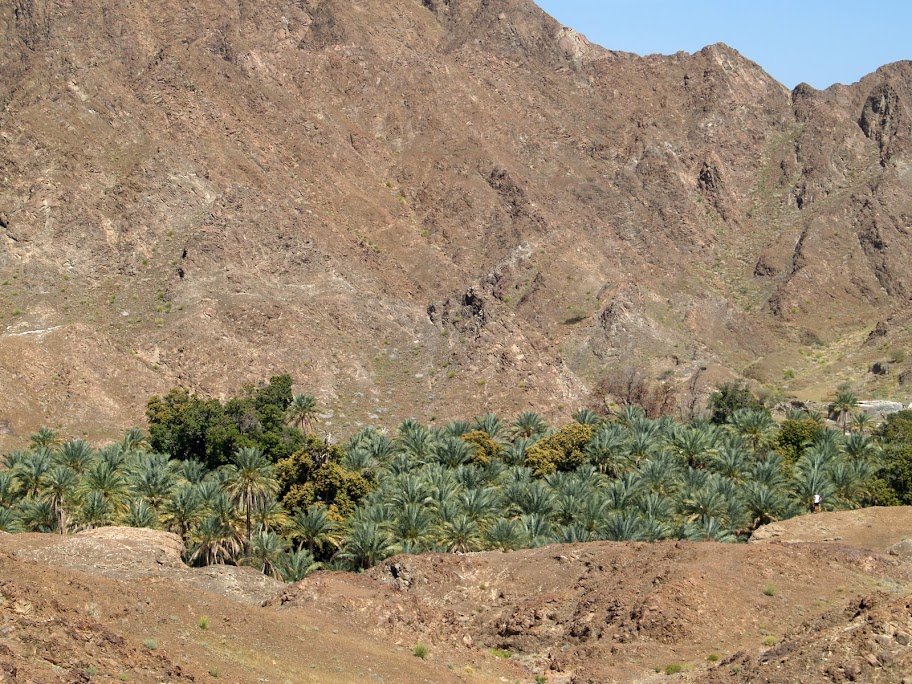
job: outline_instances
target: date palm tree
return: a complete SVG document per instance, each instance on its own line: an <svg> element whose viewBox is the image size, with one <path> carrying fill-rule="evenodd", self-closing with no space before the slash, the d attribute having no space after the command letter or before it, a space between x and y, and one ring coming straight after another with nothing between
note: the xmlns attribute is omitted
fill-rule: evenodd
<svg viewBox="0 0 912 684"><path fill-rule="evenodd" d="M16 505L22 498L19 489L19 483L13 472L9 470L0 470L0 506L9 507Z"/></svg>
<svg viewBox="0 0 912 684"><path fill-rule="evenodd" d="M389 527L389 531L393 540L398 543L411 542L416 549L423 549L433 536L434 530L434 518L427 508L418 504L406 504L398 513Z"/></svg>
<svg viewBox="0 0 912 684"><path fill-rule="evenodd" d="M122 522L129 527L154 529L158 527L158 515L156 510L150 505L148 501L142 498L131 498L127 504L127 509Z"/></svg>
<svg viewBox="0 0 912 684"><path fill-rule="evenodd" d="M314 557L317 550L327 544L339 545L334 533L336 529L336 524L329 516L326 508L321 505L313 505L305 510L300 510L295 513L292 523L292 534L301 540L302 544L306 544L307 550Z"/></svg>
<svg viewBox="0 0 912 684"><path fill-rule="evenodd" d="M121 515L126 511L127 499L129 491L128 481L121 470L111 465L109 461L99 459L85 473L77 489L77 495L82 499L91 501L90 510L94 512L93 524L97 524L100 519L108 521Z"/></svg>
<svg viewBox="0 0 912 684"><path fill-rule="evenodd" d="M464 440L455 437L445 436L438 441L434 447L434 459L439 463L449 468L455 468L461 465L469 463L472 458L474 447Z"/></svg>
<svg viewBox="0 0 912 684"><path fill-rule="evenodd" d="M57 524L57 517L49 502L45 500L36 499L23 501L19 508L19 515L22 522L22 526L28 531L33 532L48 533L53 532Z"/></svg>
<svg viewBox="0 0 912 684"><path fill-rule="evenodd" d="M754 454L758 458L765 453L775 437L777 430L776 425L768 411L757 409L745 409L737 409L732 415L730 420L733 428L750 446Z"/></svg>
<svg viewBox="0 0 912 684"><path fill-rule="evenodd" d="M781 489L757 482L748 482L743 491L742 495L749 520L748 526L749 531L787 517L789 513L789 501Z"/></svg>
<svg viewBox="0 0 912 684"><path fill-rule="evenodd" d="M342 547L337 557L355 570L365 570L393 553L393 547L388 535L379 525L373 522L357 520L352 521Z"/></svg>
<svg viewBox="0 0 912 684"><path fill-rule="evenodd" d="M535 513L521 515L519 523L521 530L525 538L525 544L533 548L543 546L553 541L553 531L549 515Z"/></svg>
<svg viewBox="0 0 912 684"><path fill-rule="evenodd" d="M161 510L164 503L171 495L175 487L176 479L166 457L156 454L143 454L138 457L133 466L130 481L130 487L133 494L145 500L157 515Z"/></svg>
<svg viewBox="0 0 912 684"><path fill-rule="evenodd" d="M254 535L250 542L248 555L245 559L246 562L258 568L262 573L275 579L282 580L282 568L285 561L285 552L284 545L280 537L273 532L261 530Z"/></svg>
<svg viewBox="0 0 912 684"><path fill-rule="evenodd" d="M213 514L204 519L190 534L191 543L189 557L190 562L205 565L233 563L243 549L243 541L239 536L235 527L221 515Z"/></svg>
<svg viewBox="0 0 912 684"><path fill-rule="evenodd" d="M583 408L576 411L572 414L572 419L579 424L596 427L603 422L602 418L592 410L588 408Z"/></svg>
<svg viewBox="0 0 912 684"><path fill-rule="evenodd" d="M19 488L23 496L28 499L36 499L44 486L44 481L53 464L50 452L45 448L41 447L33 451L27 452L12 470L19 484Z"/></svg>
<svg viewBox="0 0 912 684"><path fill-rule="evenodd" d="M409 456L412 462L419 464L426 463L433 456L436 439L435 434L424 425L413 419L408 419L399 425L397 437L397 445L400 450Z"/></svg>
<svg viewBox="0 0 912 684"><path fill-rule="evenodd" d="M459 514L445 522L439 527L438 538L440 543L449 553L465 553L480 550L482 541L481 527L478 521L464 514Z"/></svg>
<svg viewBox="0 0 912 684"><path fill-rule="evenodd" d="M847 430L847 423L849 415L858 404L858 397L849 388L843 388L838 391L832 406L837 415L842 427L843 435Z"/></svg>
<svg viewBox="0 0 912 684"><path fill-rule="evenodd" d="M506 423L493 412L489 412L480 417L475 417L472 425L473 429L479 430L485 432L495 441L503 441L506 437L508 432Z"/></svg>
<svg viewBox="0 0 912 684"><path fill-rule="evenodd" d="M285 418L288 423L303 431L309 432L318 414L316 398L310 395L304 393L295 395L286 410Z"/></svg>
<svg viewBox="0 0 912 684"><path fill-rule="evenodd" d="M548 426L542 417L537 413L533 411L525 411L519 415L510 428L510 436L514 441L518 438L537 439L545 435L548 430Z"/></svg>
<svg viewBox="0 0 912 684"><path fill-rule="evenodd" d="M485 541L489 547L503 551L515 550L521 546L523 542L523 534L520 526L512 519L499 518L490 525L485 532L484 537Z"/></svg>
<svg viewBox="0 0 912 684"><path fill-rule="evenodd" d="M189 484L185 483L176 487L169 498L165 500L162 509L162 520L167 528L178 533L186 543L191 529L202 520L204 513L204 505L197 488Z"/></svg>
<svg viewBox="0 0 912 684"><path fill-rule="evenodd" d="M11 534L18 533L23 530L22 520L20 516L16 511L4 506L0 506L0 532L5 532Z"/></svg>
<svg viewBox="0 0 912 684"><path fill-rule="evenodd" d="M485 487L465 488L456 499L462 512L469 517L477 521L483 521L494 515L498 508L499 499L499 495L493 488Z"/></svg>
<svg viewBox="0 0 912 684"><path fill-rule="evenodd" d="M93 450L89 444L81 439L73 439L64 443L55 458L58 463L70 469L79 475L85 472L91 464L94 455Z"/></svg>
<svg viewBox="0 0 912 684"><path fill-rule="evenodd" d="M842 449L850 461L868 460L876 457L878 449L875 442L860 432L856 432L847 435L842 445Z"/></svg>
<svg viewBox="0 0 912 684"><path fill-rule="evenodd" d="M285 555L281 560L280 565L281 577L283 581L291 583L300 581L311 573L320 568L322 564L315 561L313 555L305 549L298 549Z"/></svg>
<svg viewBox="0 0 912 684"><path fill-rule="evenodd" d="M225 470L227 476L225 490L232 502L243 510L246 521L245 541L248 549L252 535L252 520L257 511L278 493L279 486L275 467L258 447L244 447L239 449L232 462Z"/></svg>
<svg viewBox="0 0 912 684"><path fill-rule="evenodd" d="M78 485L79 477L73 470L65 466L57 465L49 471L44 483L43 497L50 506L57 519L57 531L61 534L67 534L67 499L71 497Z"/></svg>
<svg viewBox="0 0 912 684"><path fill-rule="evenodd" d="M612 477L618 477L632 467L633 463L627 450L627 435L625 429L616 423L607 423L600 428L586 446L584 451L590 463L596 466L600 472Z"/></svg>
<svg viewBox="0 0 912 684"><path fill-rule="evenodd" d="M148 447L148 443L142 430L137 427L133 427L126 431L120 442L121 450L128 455L139 452Z"/></svg>
<svg viewBox="0 0 912 684"><path fill-rule="evenodd" d="M868 432L870 432L873 427L871 416L863 411L859 411L851 415L851 428L853 432L863 435Z"/></svg>
<svg viewBox="0 0 912 684"><path fill-rule="evenodd" d="M609 514L606 519L602 529L602 538L612 541L643 541L646 537L646 532L640 519L633 510L627 510L625 511L614 511Z"/></svg>
<svg viewBox="0 0 912 684"><path fill-rule="evenodd" d="M32 449L39 449L43 448L52 451L60 444L60 439L57 432L47 427L41 427L38 431L30 435L30 444Z"/></svg>

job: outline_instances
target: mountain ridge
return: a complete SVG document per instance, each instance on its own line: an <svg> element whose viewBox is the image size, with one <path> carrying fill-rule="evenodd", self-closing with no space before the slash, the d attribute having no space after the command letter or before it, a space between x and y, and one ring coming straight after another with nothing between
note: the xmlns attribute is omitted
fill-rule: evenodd
<svg viewBox="0 0 912 684"><path fill-rule="evenodd" d="M177 384L216 397L284 370L320 399L334 430L365 422L533 408L555 415L582 405L605 371L634 363L681 384L706 367L706 385L740 373L798 396L822 396L844 378L875 392L909 393L897 384L902 368L885 379L864 374L871 362L909 340L909 221L910 62L888 65L851 86L788 90L735 50L716 44L691 55L637 57L596 47L528 2L248 2L60 5L21 0L0 7L0 35L17 48L0 57L0 218L2 222L0 376L8 389L0 408L16 439L46 421L97 436L140 418L146 396ZM862 342L881 320L889 330L877 348Z"/></svg>

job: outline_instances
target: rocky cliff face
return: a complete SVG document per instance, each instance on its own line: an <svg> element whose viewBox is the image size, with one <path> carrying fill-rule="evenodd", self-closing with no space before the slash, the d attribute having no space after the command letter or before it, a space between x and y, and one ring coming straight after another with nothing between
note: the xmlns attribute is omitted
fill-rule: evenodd
<svg viewBox="0 0 912 684"><path fill-rule="evenodd" d="M139 420L146 396L177 383L214 396L283 370L320 398L338 429L372 420L447 418L488 409L566 411L581 403L604 369L633 362L682 379L696 366L783 385L785 368L795 371L785 390L822 393L908 339L912 206L912 63L891 64L851 86L789 91L724 44L690 54L643 58L596 47L525 0L325 0L105 2L0 1L0 90L0 365L0 416L20 435L46 421L93 434ZM888 331L877 345L861 345L878 320Z"/></svg>

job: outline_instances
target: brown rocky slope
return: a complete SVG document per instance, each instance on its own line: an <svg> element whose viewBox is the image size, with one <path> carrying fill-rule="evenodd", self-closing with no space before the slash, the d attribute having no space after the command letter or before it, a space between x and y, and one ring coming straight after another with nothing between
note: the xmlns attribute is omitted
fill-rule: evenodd
<svg viewBox="0 0 912 684"><path fill-rule="evenodd" d="M909 340L912 205L912 63L891 64L851 86L788 90L730 48L717 44L692 55L640 57L604 50L556 23L528 0L369 0L89 2L3 0L0 8L0 207L0 419L15 440L44 422L99 435L139 420L146 396L177 384L216 396L284 370L323 402L334 430L373 420L450 418L494 408L507 414L531 407L553 414L579 406L604 369L634 362L681 380L704 366L713 378L742 373L798 393L821 395ZM901 394L899 361L871 387ZM878 320L884 333L865 342Z"/></svg>

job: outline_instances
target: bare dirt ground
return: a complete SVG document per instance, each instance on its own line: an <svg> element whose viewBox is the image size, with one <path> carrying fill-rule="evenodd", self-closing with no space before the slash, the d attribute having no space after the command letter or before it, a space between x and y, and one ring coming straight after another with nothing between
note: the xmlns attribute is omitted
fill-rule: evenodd
<svg viewBox="0 0 912 684"><path fill-rule="evenodd" d="M295 585L279 585L247 568L188 568L181 562L179 540L163 532L110 528L64 538L48 535L0 536L0 682L182 681L279 682L546 682L574 684L609 682L691 681L780 682L900 681L912 665L912 578L908 561L894 549L907 536L912 509L899 508L816 515L776 525L775 541L742 545L694 543L559 545L507 554L399 556L362 574L318 573ZM424 660L413 655L418 644L428 649Z"/></svg>
<svg viewBox="0 0 912 684"><path fill-rule="evenodd" d="M874 507L855 511L844 511L798 517L764 526L755 531L751 538L751 543L765 543L773 541L792 542L836 542L874 551L887 552L892 548L896 551L904 540L912 539L912 510L908 507Z"/></svg>

